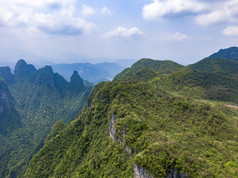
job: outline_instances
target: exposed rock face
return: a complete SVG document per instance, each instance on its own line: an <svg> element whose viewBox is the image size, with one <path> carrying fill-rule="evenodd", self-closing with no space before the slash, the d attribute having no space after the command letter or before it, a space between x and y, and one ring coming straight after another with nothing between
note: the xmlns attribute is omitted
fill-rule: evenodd
<svg viewBox="0 0 238 178"><path fill-rule="evenodd" d="M0 67L0 77L2 77L7 83L11 83L14 82L14 78L12 73L11 72L10 68L8 67Z"/></svg>
<svg viewBox="0 0 238 178"><path fill-rule="evenodd" d="M166 177L167 178L186 178L187 177L186 174L179 173L177 170L173 169L171 169L170 172Z"/></svg>
<svg viewBox="0 0 238 178"><path fill-rule="evenodd" d="M14 107L14 105L13 98L10 93L7 85L5 81L1 81L0 79L0 134L2 134L4 135L8 133L8 130L12 130L11 129L19 126L20 124L20 118L17 112Z"/></svg>
<svg viewBox="0 0 238 178"><path fill-rule="evenodd" d="M149 171L144 168L139 166L135 164L134 165L134 178L154 178L154 176L149 173Z"/></svg>
<svg viewBox="0 0 238 178"><path fill-rule="evenodd" d="M116 133L117 135L115 127L116 121L117 120L114 114L113 114L110 119L109 128L109 132L110 136L113 140L114 141L118 141L120 145L122 145L124 141L124 138L126 134L126 128L124 127L122 131L122 139L116 139ZM133 150L133 149L127 146L126 145L125 150L126 152L130 154L132 154Z"/></svg>
<svg viewBox="0 0 238 178"><path fill-rule="evenodd" d="M114 114L113 113L110 119L109 127L109 131L110 137L114 140L112 141L116 141L116 135L115 137L116 132L115 127L116 122L116 118Z"/></svg>

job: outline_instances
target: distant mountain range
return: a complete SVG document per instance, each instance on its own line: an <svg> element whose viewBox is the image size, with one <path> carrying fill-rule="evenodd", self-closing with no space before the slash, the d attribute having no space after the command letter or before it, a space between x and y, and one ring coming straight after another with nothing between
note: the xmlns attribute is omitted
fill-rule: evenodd
<svg viewBox="0 0 238 178"><path fill-rule="evenodd" d="M87 63L83 63L63 64L58 64L52 65L53 70L58 73L62 75L63 77L69 81L72 71L77 71L79 74L83 79L95 84L100 82L101 81L108 81L112 80L115 75L120 72L125 68L118 65L119 64L106 62L104 63L93 64Z"/></svg>

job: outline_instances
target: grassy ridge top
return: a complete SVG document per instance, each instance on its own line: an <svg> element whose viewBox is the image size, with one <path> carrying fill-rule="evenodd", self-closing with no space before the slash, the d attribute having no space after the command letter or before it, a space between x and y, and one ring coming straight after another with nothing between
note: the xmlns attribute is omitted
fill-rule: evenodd
<svg viewBox="0 0 238 178"><path fill-rule="evenodd" d="M238 62L225 59L215 58L206 58L192 65L185 67L181 70L170 75L165 76L161 76L153 79L153 81L159 85L163 86L164 89L177 92L180 94L196 98L200 98L238 103L238 92L237 94L238 86Z"/></svg>
<svg viewBox="0 0 238 178"><path fill-rule="evenodd" d="M131 68L128 68L122 71L122 72L115 76L113 80L116 81L130 80L136 71L137 72L142 69L145 68L150 71L152 71L157 74L169 74L179 70L184 67L183 66L172 61L167 60L163 61L154 60L146 58L144 58L134 63ZM143 80L143 77L141 77L141 80ZM153 75L154 77L154 74ZM150 78L150 75L149 76Z"/></svg>

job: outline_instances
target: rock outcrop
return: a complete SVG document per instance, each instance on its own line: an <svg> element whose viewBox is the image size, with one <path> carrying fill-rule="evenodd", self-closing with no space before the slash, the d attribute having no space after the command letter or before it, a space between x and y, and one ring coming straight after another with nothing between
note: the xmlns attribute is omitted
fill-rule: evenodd
<svg viewBox="0 0 238 178"><path fill-rule="evenodd" d="M110 119L109 127L109 131L110 137L114 140L112 141L116 141L116 129L115 131L116 118L114 114L113 113Z"/></svg>
<svg viewBox="0 0 238 178"><path fill-rule="evenodd" d="M136 164L134 164L134 178L154 178L154 176L149 173L149 171L144 168L139 166Z"/></svg>
<svg viewBox="0 0 238 178"><path fill-rule="evenodd" d="M186 178L187 177L186 174L179 173L177 170L173 169L171 169L170 172L166 177L167 178Z"/></svg>

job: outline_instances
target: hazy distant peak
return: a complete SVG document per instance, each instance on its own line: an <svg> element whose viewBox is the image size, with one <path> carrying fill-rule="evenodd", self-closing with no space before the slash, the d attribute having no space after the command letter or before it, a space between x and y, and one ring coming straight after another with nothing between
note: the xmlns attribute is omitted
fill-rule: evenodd
<svg viewBox="0 0 238 178"><path fill-rule="evenodd" d="M73 83L79 83L83 84L83 80L80 76L77 71L74 71L71 77L70 82Z"/></svg>
<svg viewBox="0 0 238 178"><path fill-rule="evenodd" d="M217 52L213 54L210 56L208 57L211 58L223 58L233 60L238 61L238 47L229 47L231 48L221 49Z"/></svg>
<svg viewBox="0 0 238 178"><path fill-rule="evenodd" d="M46 66L40 69L39 70L39 71L50 74L54 74L53 70L51 66L46 65Z"/></svg>
<svg viewBox="0 0 238 178"><path fill-rule="evenodd" d="M29 64L26 63L25 60L21 59L16 63L14 71L14 73L15 78L20 78L29 77L29 76L37 71L35 67L33 65Z"/></svg>

